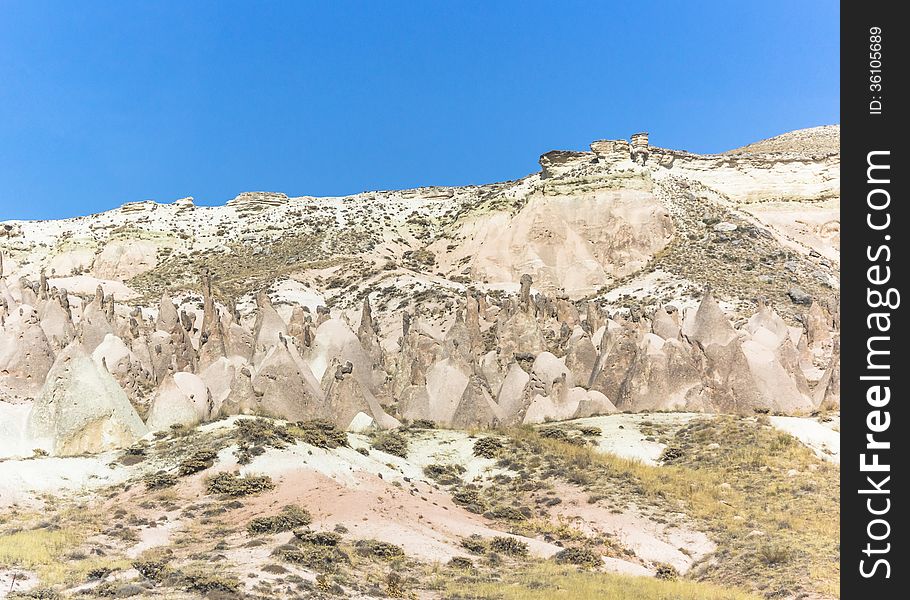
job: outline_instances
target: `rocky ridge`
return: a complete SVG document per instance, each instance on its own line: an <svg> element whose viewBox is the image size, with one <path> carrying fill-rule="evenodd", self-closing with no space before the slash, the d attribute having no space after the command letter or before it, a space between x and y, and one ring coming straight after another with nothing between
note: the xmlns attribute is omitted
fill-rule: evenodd
<svg viewBox="0 0 910 600"><path fill-rule="evenodd" d="M781 137L802 140L799 146L771 142L727 155L703 156L649 146L647 134L593 143L590 152L550 152L540 157L541 172L518 181L464 188L430 188L321 199L260 192L242 194L223 207L196 207L189 197L168 206L144 201L98 215L53 222L7 222L2 225L0 287L0 402L33 404L29 445L64 454L127 446L150 430L190 426L231 414L260 414L293 421L328 419L341 429L395 428L403 421L424 420L455 428L507 426L625 411L679 410L745 414L768 413L804 414L837 404L837 272L835 224L804 237L792 236L795 225L752 208L768 201L798 212L837 200L838 157L827 142L836 130ZM64 401L71 379L93 382L94 408Z"/></svg>

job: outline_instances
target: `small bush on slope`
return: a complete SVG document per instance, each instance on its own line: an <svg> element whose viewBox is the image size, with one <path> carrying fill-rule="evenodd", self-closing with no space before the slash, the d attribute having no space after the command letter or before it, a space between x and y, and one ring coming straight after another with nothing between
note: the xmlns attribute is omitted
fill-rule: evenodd
<svg viewBox="0 0 910 600"><path fill-rule="evenodd" d="M209 468L213 465L217 454L215 451L206 449L198 451L180 463L179 472L179 476L187 476Z"/></svg>
<svg viewBox="0 0 910 600"><path fill-rule="evenodd" d="M375 435L371 441L372 448L403 458L407 458L408 442L403 436L395 432L382 432Z"/></svg>
<svg viewBox="0 0 910 600"><path fill-rule="evenodd" d="M512 537L504 536L498 536L490 539L489 549L494 552L505 554L510 556L523 557L527 556L529 552L528 544L525 542Z"/></svg>
<svg viewBox="0 0 910 600"><path fill-rule="evenodd" d="M146 475L143 479L147 490L158 490L174 486L177 482L177 478L175 475L160 471L159 472Z"/></svg>
<svg viewBox="0 0 910 600"><path fill-rule="evenodd" d="M238 447L236 454L239 464L248 464L253 457L263 453L266 447L279 448L284 448L295 441L295 436L289 432L286 426L264 418L256 419L242 419L237 421L236 430Z"/></svg>
<svg viewBox="0 0 910 600"><path fill-rule="evenodd" d="M224 494L233 497L240 497L260 493L264 491L270 490L275 487L270 477L266 476L258 476L248 475L242 477L235 473L221 473L212 477L207 480L207 491L211 494Z"/></svg>
<svg viewBox="0 0 910 600"><path fill-rule="evenodd" d="M356 552L362 556L375 557L384 560L390 560L404 556L404 552L402 548L393 544L377 540L369 539L364 540L358 540L355 544Z"/></svg>
<svg viewBox="0 0 910 600"><path fill-rule="evenodd" d="M504 445L502 441L496 438L490 437L483 437L485 438L480 438L473 444L473 454L476 456L491 459L495 458Z"/></svg>
<svg viewBox="0 0 910 600"><path fill-rule="evenodd" d="M313 420L311 421L299 422L288 430L298 439L308 444L322 448L331 449L348 446L348 439L346 433L337 429L334 424L328 421L320 420Z"/></svg>
<svg viewBox="0 0 910 600"><path fill-rule="evenodd" d="M251 535L268 534L273 534L308 525L312 519L310 513L301 507L294 505L289 505L284 507L280 513L276 515L264 517L258 517L254 519L248 524L247 529Z"/></svg>

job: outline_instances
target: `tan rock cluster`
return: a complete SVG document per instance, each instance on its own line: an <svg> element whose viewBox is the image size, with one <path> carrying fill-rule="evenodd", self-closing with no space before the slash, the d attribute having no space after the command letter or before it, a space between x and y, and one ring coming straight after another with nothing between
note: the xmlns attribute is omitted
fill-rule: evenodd
<svg viewBox="0 0 910 600"><path fill-rule="evenodd" d="M329 419L343 429L393 428L405 420L427 419L448 427L486 427L573 418L614 411L674 410L803 413L838 404L837 209L839 158L833 150L836 127L790 133L728 154L699 155L651 146L647 133L591 143L591 152L553 151L540 157L541 172L516 181L476 186L365 193L343 198L290 197L270 192L243 193L221 207L195 206L190 198L168 204L134 203L106 213L68 220L0 223L0 402L33 404L29 431L37 445L62 454L125 446L150 431L193 425L230 414L263 414L290 420ZM775 299L775 306L754 300L759 295Z"/></svg>
<svg viewBox="0 0 910 600"><path fill-rule="evenodd" d="M808 413L823 405L837 405L837 333L834 318L817 303L808 308L803 329L789 326L763 302L748 321L735 328L709 290L698 305L682 314L673 307L660 307L652 315L609 315L597 301L579 302L532 292L533 277L524 274L517 295L465 294L446 332L425 328L419 315L406 315L400 334L383 337L368 298L363 301L359 326L321 306L315 315L296 305L285 321L265 291L256 296L255 316L243 321L212 297L209 273L203 273L202 313L163 295L156 311L119 305L101 289L76 312L66 292L39 282L0 280L0 392L6 402L32 402L28 434L37 445L62 456L128 446L150 431L189 426L232 414L260 414L293 421L326 418L342 429L395 428L404 420L428 420L452 428L495 427L583 417L623 410L684 410L751 414L755 412Z"/></svg>

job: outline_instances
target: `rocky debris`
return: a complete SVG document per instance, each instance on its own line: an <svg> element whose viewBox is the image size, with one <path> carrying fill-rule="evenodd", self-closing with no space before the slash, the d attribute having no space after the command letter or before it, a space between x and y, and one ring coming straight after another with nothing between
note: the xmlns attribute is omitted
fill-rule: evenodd
<svg viewBox="0 0 910 600"><path fill-rule="evenodd" d="M803 305L811 305L813 300L812 297L801 288L796 286L794 286L788 289L787 294L792 301L796 304Z"/></svg>
<svg viewBox="0 0 910 600"><path fill-rule="evenodd" d="M244 192L227 202L227 206L231 207L240 212L256 212L274 207L282 206L288 202L288 198L286 194L271 192Z"/></svg>

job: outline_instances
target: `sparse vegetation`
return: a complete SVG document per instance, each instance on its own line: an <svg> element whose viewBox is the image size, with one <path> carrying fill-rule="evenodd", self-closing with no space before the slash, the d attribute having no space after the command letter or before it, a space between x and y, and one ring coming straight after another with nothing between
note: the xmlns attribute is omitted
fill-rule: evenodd
<svg viewBox="0 0 910 600"><path fill-rule="evenodd" d="M691 421L664 440L673 451L659 468L602 453L587 446L574 445L558 435L546 437L528 427L509 431L509 463L515 468L536 463L526 477L560 477L569 482L577 472L587 477L580 483L596 501L635 502L655 518L681 510L719 545L713 562L699 566L686 576L700 580L774 591L801 590L836 596L839 577L838 467L824 462L790 436L755 421L734 417L715 417ZM798 553L779 553L779 548L800 548ZM496 490L501 494L515 494L507 488ZM786 475L792 472L800 472L799 478Z"/></svg>
<svg viewBox="0 0 910 600"><path fill-rule="evenodd" d="M264 453L265 448L283 448L295 441L295 437L285 426L270 419L258 418L260 419L242 419L237 421L236 425L237 441L238 447L236 451L238 463L243 464L249 464L253 457Z"/></svg>
<svg viewBox="0 0 910 600"><path fill-rule="evenodd" d="M337 546L330 546L310 544L296 545L289 544L277 547L272 554L281 560L300 565L323 572L335 572L339 570L345 565L350 564L350 557Z"/></svg>
<svg viewBox="0 0 910 600"><path fill-rule="evenodd" d="M387 431L385 432L380 432L374 435L371 440L371 444L373 448L402 458L407 458L408 444L407 439L397 432Z"/></svg>
<svg viewBox="0 0 910 600"><path fill-rule="evenodd" d="M355 542L355 549L359 555L378 558L384 560L390 560L404 556L404 552L401 547L390 543L372 539L365 539Z"/></svg>
<svg viewBox="0 0 910 600"><path fill-rule="evenodd" d="M341 541L341 535L335 532L321 531L300 530L294 532L294 537L302 543L320 546L337 546Z"/></svg>
<svg viewBox="0 0 910 600"><path fill-rule="evenodd" d="M519 508L512 506L504 506L500 505L493 508L483 514L488 518L510 521L524 521L530 516L530 510L526 508L524 512Z"/></svg>
<svg viewBox="0 0 910 600"><path fill-rule="evenodd" d="M515 557L523 557L527 556L529 552L529 548L527 543L514 537L502 536L496 536L491 539L489 543L489 550Z"/></svg>
<svg viewBox="0 0 910 600"><path fill-rule="evenodd" d="M152 581L159 581L164 578L168 571L168 565L167 561L159 556L153 557L146 557L138 559L132 562L132 567L138 571L141 576Z"/></svg>
<svg viewBox="0 0 910 600"><path fill-rule="evenodd" d="M471 512L482 513L486 510L486 504L480 492L475 488L464 487L457 490L452 496L454 502L464 507Z"/></svg>
<svg viewBox="0 0 910 600"><path fill-rule="evenodd" d="M158 472L146 475L143 479L144 484L148 490L158 490L167 488L176 485L177 479L176 475L160 471Z"/></svg>
<svg viewBox="0 0 910 600"><path fill-rule="evenodd" d="M247 530L251 535L273 534L281 532L293 530L295 528L309 525L312 520L310 513L301 507L294 505L289 505L284 507L280 513L276 515L264 517L257 517L248 523Z"/></svg>
<svg viewBox="0 0 910 600"><path fill-rule="evenodd" d="M442 485L456 485L462 482L460 476L466 471L463 466L456 464L431 464L424 467L424 474L438 483Z"/></svg>
<svg viewBox="0 0 910 600"><path fill-rule="evenodd" d="M251 475L241 476L236 473L221 473L212 477L207 480L207 491L211 494L224 494L233 497L239 497L256 494L273 489L274 484L269 476L257 476Z"/></svg>
<svg viewBox="0 0 910 600"><path fill-rule="evenodd" d="M572 547L559 551L554 557L556 562L562 564L571 564L591 568L599 566L603 564L601 556L590 548L580 547Z"/></svg>
<svg viewBox="0 0 910 600"><path fill-rule="evenodd" d="M655 571L655 577L664 580L675 580L679 578L679 573L677 569L669 564L663 563L657 565Z"/></svg>
<svg viewBox="0 0 910 600"><path fill-rule="evenodd" d="M473 446L473 454L476 456L491 459L495 458L499 452L504 446L503 442L499 439L492 437L484 437L476 440Z"/></svg>
<svg viewBox="0 0 910 600"><path fill-rule="evenodd" d="M196 592L205 596L215 593L220 595L220 597L229 596L235 596L239 594L242 586L239 580L233 576L227 576L217 573L213 573L208 569L200 566L188 571L182 571L181 585L185 590Z"/></svg>
<svg viewBox="0 0 910 600"><path fill-rule="evenodd" d="M199 450L189 457L180 463L178 472L180 476L187 476L204 470L209 468L213 465L218 453L212 450Z"/></svg>
<svg viewBox="0 0 910 600"><path fill-rule="evenodd" d="M477 534L474 534L461 540L461 546L471 553L478 555L482 555L486 553L489 545L487 541Z"/></svg>
<svg viewBox="0 0 910 600"><path fill-rule="evenodd" d="M327 449L331 449L348 446L348 438L346 433L337 429L332 422L321 420L310 420L312 421L299 422L289 430L299 440L314 446Z"/></svg>
<svg viewBox="0 0 910 600"><path fill-rule="evenodd" d="M538 562L516 569L509 569L489 574L473 576L469 578L447 577L439 583L445 590L448 598L495 598L503 600L760 600L759 596L729 588L691 581L681 580L668 581L647 577L636 577L617 575L586 570L579 571L576 566L554 564L553 562Z"/></svg>

